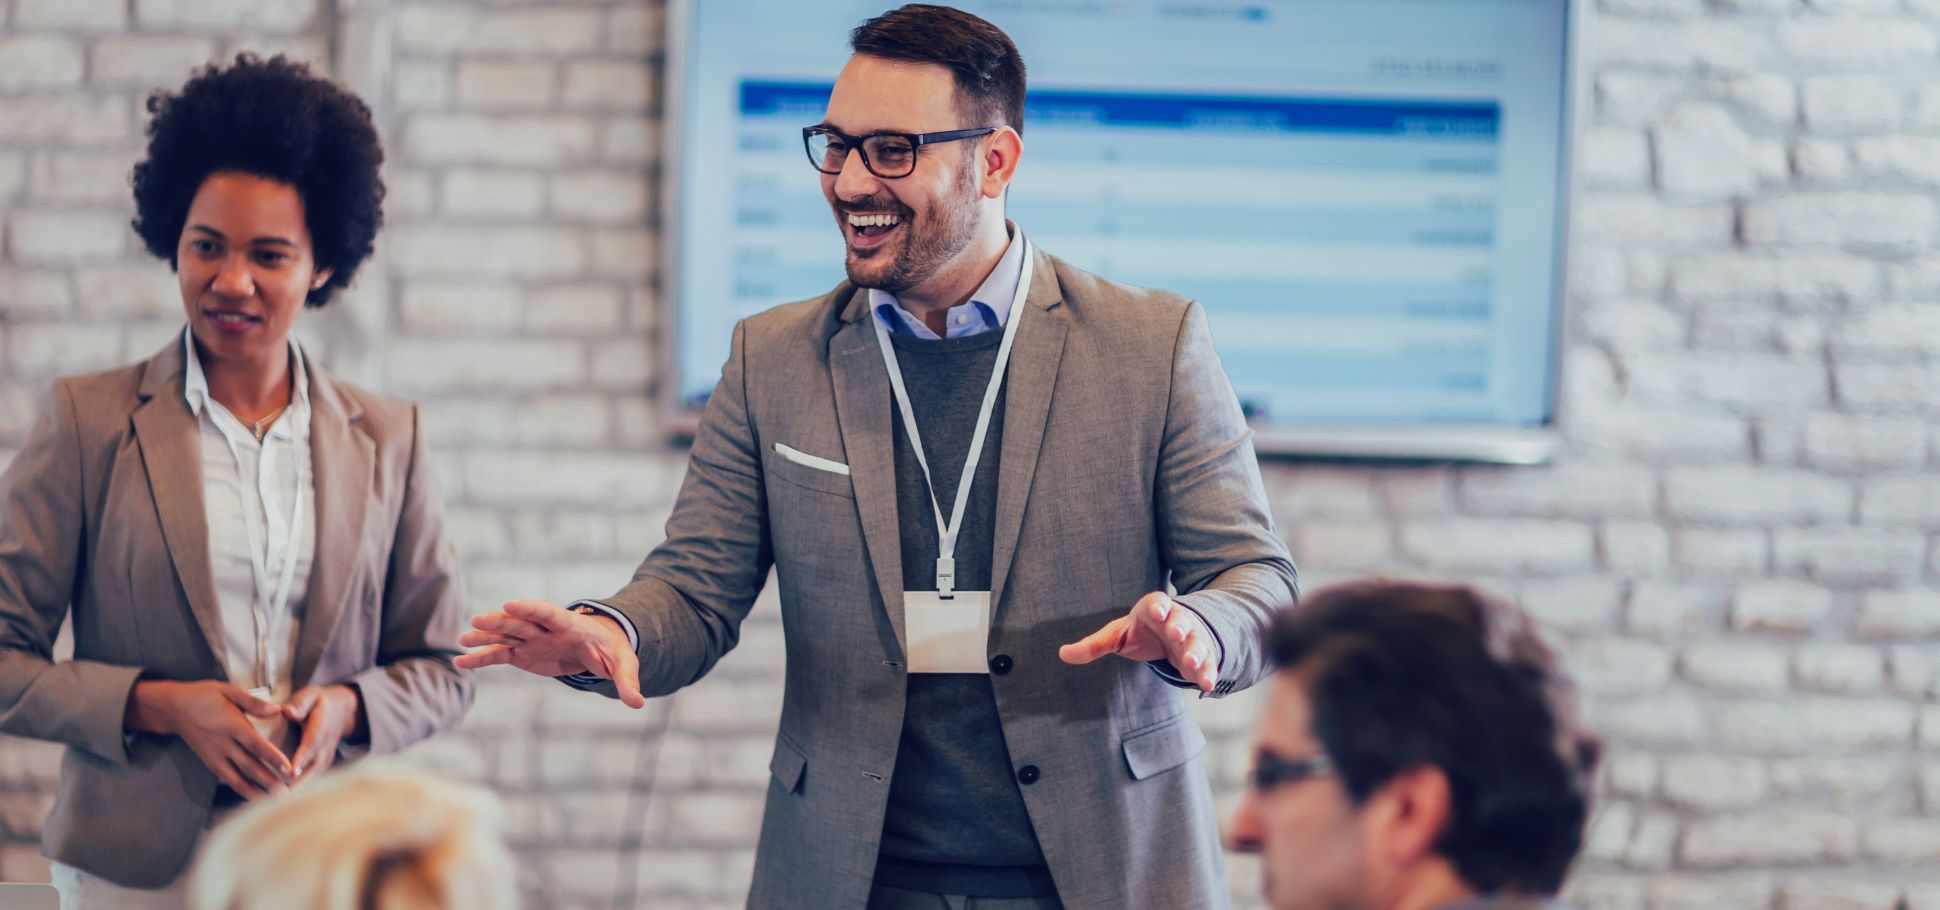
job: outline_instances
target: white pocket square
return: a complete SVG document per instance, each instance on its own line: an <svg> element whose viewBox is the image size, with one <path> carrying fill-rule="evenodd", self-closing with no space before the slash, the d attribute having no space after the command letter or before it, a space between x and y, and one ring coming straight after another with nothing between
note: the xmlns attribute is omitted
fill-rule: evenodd
<svg viewBox="0 0 1940 910"><path fill-rule="evenodd" d="M808 454L781 443L774 443L774 450L786 460L807 467L846 476L850 474L849 465Z"/></svg>

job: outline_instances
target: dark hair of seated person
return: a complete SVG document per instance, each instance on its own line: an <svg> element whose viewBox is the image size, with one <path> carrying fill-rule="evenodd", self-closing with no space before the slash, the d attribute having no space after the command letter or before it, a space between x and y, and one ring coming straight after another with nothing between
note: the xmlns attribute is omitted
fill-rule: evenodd
<svg viewBox="0 0 1940 910"><path fill-rule="evenodd" d="M1575 690L1526 613L1464 587L1366 581L1331 588L1276 618L1271 644L1277 664L1301 680L1312 705L1312 731L1334 764L1349 798L1358 804L1400 773L1425 766L1438 767L1448 780L1452 811L1433 851L1449 860L1466 883L1481 893L1555 894L1582 843L1601 742L1579 726Z"/></svg>
<svg viewBox="0 0 1940 910"><path fill-rule="evenodd" d="M173 266L190 204L206 178L220 171L242 172L293 186L302 201L316 266L330 270L330 279L307 294L305 305L319 308L351 280L359 266L372 254L386 191L380 175L383 151L368 105L341 85L312 73L308 65L279 55L266 59L243 52L228 66L211 65L196 72L178 92L157 91L148 98L147 155L134 169L135 230L151 253Z"/></svg>

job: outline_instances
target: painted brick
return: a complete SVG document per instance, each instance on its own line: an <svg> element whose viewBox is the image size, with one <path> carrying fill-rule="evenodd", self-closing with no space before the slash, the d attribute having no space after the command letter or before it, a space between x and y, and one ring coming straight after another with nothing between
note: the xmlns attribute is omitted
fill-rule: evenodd
<svg viewBox="0 0 1940 910"><path fill-rule="evenodd" d="M1594 542L1588 526L1568 522L1512 519L1490 520L1455 520L1425 521L1402 529L1401 548L1430 569L1443 569L1542 573L1587 568L1594 560Z"/></svg>
<svg viewBox="0 0 1940 910"><path fill-rule="evenodd" d="M123 217L106 213L67 211L16 211L9 217L7 225L7 248L15 262L23 264L62 266L113 259L128 247L132 233Z"/></svg>
<svg viewBox="0 0 1940 910"><path fill-rule="evenodd" d="M1736 590L1730 613L1730 623L1734 629L1747 632L1770 632L1794 634L1808 633L1825 621L1832 609L1832 592L1807 584L1781 580L1770 580L1743 585Z"/></svg>
<svg viewBox="0 0 1940 910"><path fill-rule="evenodd" d="M425 164L493 164L544 167L559 166L588 158L594 150L598 132L594 124L582 118L553 115L527 115L494 117L466 114L439 115L426 114L411 119L404 128L403 147L406 159Z"/></svg>
<svg viewBox="0 0 1940 910"><path fill-rule="evenodd" d="M428 55L483 55L490 54L563 56L597 51L601 43L602 15L599 10L587 8L490 9L455 3L412 3L398 9L396 38L401 49Z"/></svg>
<svg viewBox="0 0 1940 910"><path fill-rule="evenodd" d="M1663 793L1672 804L1707 813L1720 810L1749 808L1759 805L1769 794L1768 774L1764 761L1753 758L1699 754L1670 756L1662 760Z"/></svg>
<svg viewBox="0 0 1940 910"><path fill-rule="evenodd" d="M1770 556L1769 535L1764 530L1688 528L1677 532L1673 537L1672 558L1675 565L1691 574L1722 578L1758 577L1769 571Z"/></svg>
<svg viewBox="0 0 1940 910"><path fill-rule="evenodd" d="M63 88L77 85L81 82L85 68L85 59L79 44L64 38L45 35L15 35L0 38L0 91L18 92Z"/></svg>
<svg viewBox="0 0 1940 910"><path fill-rule="evenodd" d="M1700 868L1722 868L1779 863L1830 862L1846 860L1857 851L1857 823L1845 815L1822 813L1760 813L1741 816L1714 817L1696 820L1687 827L1679 852L1681 861Z"/></svg>
<svg viewBox="0 0 1940 910"><path fill-rule="evenodd" d="M578 231L553 227L490 227L413 225L395 227L389 233L399 270L408 275L443 276L470 278L481 276L544 279L564 278L579 273L586 263L585 248Z"/></svg>
<svg viewBox="0 0 1940 910"><path fill-rule="evenodd" d="M1727 109L1712 105L1685 105L1676 110L1654 131L1658 184L1667 196L1677 199L1720 200L1751 192L1764 183L1784 177L1787 170L1785 150L1777 141L1747 136Z"/></svg>
<svg viewBox="0 0 1940 910"><path fill-rule="evenodd" d="M1861 635L1888 640L1929 637L1940 635L1940 591L1918 588L1896 590L1873 590L1865 593L1856 621L1856 629Z"/></svg>
<svg viewBox="0 0 1940 910"><path fill-rule="evenodd" d="M653 107L658 100L659 90L656 68L644 62L610 61L577 61L568 64L565 70L562 93L563 104L570 109L617 110L632 112Z"/></svg>
<svg viewBox="0 0 1940 910"><path fill-rule="evenodd" d="M113 0L14 0L13 25L25 29L75 29L120 31L127 26L127 5Z"/></svg>
<svg viewBox="0 0 1940 910"><path fill-rule="evenodd" d="M1836 699L1820 697L1795 697L1780 701L1753 701L1719 704L1711 714L1709 728L1719 746L1794 755L1822 752L1855 752L1900 746L1911 742L1915 725L1915 708L1901 701L1881 699Z"/></svg>
<svg viewBox="0 0 1940 910"><path fill-rule="evenodd" d="M539 171L501 168L455 168L445 171L441 196L446 213L463 217L517 219L531 219L541 214L544 206L544 178Z"/></svg>
<svg viewBox="0 0 1940 910"><path fill-rule="evenodd" d="M1827 64L1845 64L1860 63L1887 64L1893 61L1932 57L1940 47L1931 28L1913 22L1853 17L1801 17L1781 22L1778 27L1778 42L1781 49L1804 62Z"/></svg>
<svg viewBox="0 0 1940 910"><path fill-rule="evenodd" d="M1922 572L1927 542L1923 535L1909 531L1844 528L1809 529L1781 528L1774 532L1774 565L1781 572L1800 575L1825 583L1846 586L1900 584L1919 578Z"/></svg>
<svg viewBox="0 0 1940 910"><path fill-rule="evenodd" d="M1865 646L1833 644L1810 644L1801 647L1794 660L1794 675L1801 690L1842 694L1868 694L1880 688L1885 678L1885 654L1879 649Z"/></svg>
<svg viewBox="0 0 1940 910"><path fill-rule="evenodd" d="M565 334L583 334L609 336L621 327L622 316L619 292L609 284L589 283L550 285L533 290L529 295L525 313L526 326L537 331Z"/></svg>
<svg viewBox="0 0 1940 910"><path fill-rule="evenodd" d="M59 93L0 98L0 140L88 145L115 144L133 134L132 109L126 97Z"/></svg>
<svg viewBox="0 0 1940 910"><path fill-rule="evenodd" d="M1877 74L1820 76L1802 80L1801 91L1805 123L1815 132L1825 134L1856 133L1872 131L1889 131L1896 127L1906 106L1903 87Z"/></svg>
<svg viewBox="0 0 1940 910"><path fill-rule="evenodd" d="M274 32L295 32L311 26L319 15L319 0L134 0L135 21L145 28L222 29L250 28Z"/></svg>
<svg viewBox="0 0 1940 910"><path fill-rule="evenodd" d="M455 85L458 102L463 107L481 110L516 110L546 107L555 98L557 75L555 68L550 62L482 60L462 61L458 66Z"/></svg>
<svg viewBox="0 0 1940 910"><path fill-rule="evenodd" d="M1768 646L1747 642L1717 642L1690 646L1682 651L1678 663L1680 675L1698 685L1719 691L1750 694L1782 692L1788 685L1788 670L1785 654Z"/></svg>
<svg viewBox="0 0 1940 910"><path fill-rule="evenodd" d="M1940 211L1930 199L1914 196L1874 193L1828 193L1765 198L1747 205L1742 214L1742 234L1749 244L1832 246L1842 245L1913 249L1931 246L1940 229Z"/></svg>
<svg viewBox="0 0 1940 910"><path fill-rule="evenodd" d="M194 69L212 60L217 52L215 42L206 38L192 36L131 35L105 38L94 45L90 53L92 77L98 83L120 84L139 89L168 88L172 90L186 80Z"/></svg>
<svg viewBox="0 0 1940 910"><path fill-rule="evenodd" d="M1808 472L1737 467L1679 467L1666 472L1664 496L1669 514L1687 521L1725 523L1810 522L1844 518L1849 513L1853 496L1849 482Z"/></svg>
<svg viewBox="0 0 1940 910"><path fill-rule="evenodd" d="M1651 471L1627 466L1572 463L1554 467L1466 471L1458 479L1462 502L1473 514L1542 517L1583 517L1638 518L1653 515L1658 491Z"/></svg>
<svg viewBox="0 0 1940 910"><path fill-rule="evenodd" d="M550 181L549 210L554 216L570 221L585 221L599 223L621 223L642 221L647 217L651 197L645 175L628 172L581 172L555 175Z"/></svg>

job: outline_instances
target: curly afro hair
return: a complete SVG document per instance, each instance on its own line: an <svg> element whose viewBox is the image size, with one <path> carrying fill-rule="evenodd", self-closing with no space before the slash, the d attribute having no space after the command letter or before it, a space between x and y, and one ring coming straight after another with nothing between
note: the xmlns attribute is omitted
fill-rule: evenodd
<svg viewBox="0 0 1940 910"><path fill-rule="evenodd" d="M147 158L134 167L132 182L137 213L132 225L150 252L175 267L179 240L192 200L208 176L219 171L242 172L291 185L302 200L317 267L331 269L329 281L307 294L306 306L320 307L352 279L358 267L372 254L386 190L379 174L384 155L368 106L348 90L280 54L267 60L244 52L227 68L213 64L196 72L177 94L157 91L148 98Z"/></svg>

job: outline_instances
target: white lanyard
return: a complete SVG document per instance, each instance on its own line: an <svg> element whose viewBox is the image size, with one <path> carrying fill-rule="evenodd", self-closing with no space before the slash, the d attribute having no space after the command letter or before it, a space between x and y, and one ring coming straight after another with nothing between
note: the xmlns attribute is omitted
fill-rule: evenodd
<svg viewBox="0 0 1940 910"><path fill-rule="evenodd" d="M260 480L269 471L270 455L266 436L259 448L256 487L259 509L244 506L244 522L254 583L251 605L255 624L258 682L261 687L273 689L278 685L274 674L278 669L271 646L271 637L286 613L297 561L303 520L304 452L301 433L292 431L291 437L294 483L289 530L286 537L282 570L272 594L267 565L268 537L266 523L271 505L264 495L268 489ZM239 479L249 484L237 443L230 433L223 434L236 463Z"/></svg>
<svg viewBox="0 0 1940 910"><path fill-rule="evenodd" d="M947 599L955 588L954 552L965 513L970 487L979 463L996 400L1022 316L1034 266L1028 242L1020 234L1015 242L1026 244L1022 250L1023 264L990 380L986 388L950 516L946 520L940 509L917 423L887 326L881 318L871 313L880 348L906 432L928 487L939 534L939 556L936 563L936 590Z"/></svg>

